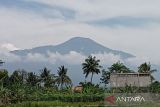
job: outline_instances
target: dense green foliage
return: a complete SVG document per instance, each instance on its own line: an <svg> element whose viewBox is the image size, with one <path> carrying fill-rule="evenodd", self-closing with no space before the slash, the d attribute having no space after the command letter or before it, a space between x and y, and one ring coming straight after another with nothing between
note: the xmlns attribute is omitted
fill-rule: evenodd
<svg viewBox="0 0 160 107"><path fill-rule="evenodd" d="M149 63L147 64L146 62L142 64L138 67L138 72L143 73L152 73L158 71L155 69L151 69L151 64Z"/></svg>
<svg viewBox="0 0 160 107"><path fill-rule="evenodd" d="M107 84L109 84L110 76L110 71L106 71L104 68L102 71L102 77L99 79L103 82L101 83L104 83L106 87Z"/></svg>
<svg viewBox="0 0 160 107"><path fill-rule="evenodd" d="M103 83L106 85L109 84L110 76L111 73L131 73L132 71L122 63L119 61L111 65L111 67L108 67L108 70L103 69L102 72L102 77L100 79L102 82Z"/></svg>
<svg viewBox="0 0 160 107"><path fill-rule="evenodd" d="M160 93L160 82L156 81L152 83L150 87L151 92L156 93Z"/></svg>
<svg viewBox="0 0 160 107"><path fill-rule="evenodd" d="M110 67L108 69L110 73L128 73L132 71L122 63L119 61L115 63Z"/></svg>
<svg viewBox="0 0 160 107"><path fill-rule="evenodd" d="M67 74L68 70L65 66L60 66L57 71L57 74L52 74L50 70L46 67L40 70L40 74L37 74L33 72L28 72L22 69L15 70L11 75L9 75L7 70L3 69L4 70L0 70L0 106L11 104L13 104L9 106L18 107L24 107L22 106L29 107L41 107L66 105L75 106L78 104L82 106L83 105L91 104L95 105L97 104L93 102L98 102L98 105L103 103L101 103L104 99L104 93L108 92L109 93L136 93L147 92L160 93L160 82L156 81L152 83L149 87L141 87L143 88L131 86L126 85L126 87L118 88L114 89L114 88L110 89L107 87L103 87L105 83L105 85L109 84L110 76L111 73L131 73L132 71L122 63L121 62L117 62L112 65L107 70L103 69L101 72L100 60L97 60L96 57L89 56L82 65L82 68L84 72L86 79L90 73L91 75L91 81L89 82L80 82L79 85L83 87L82 93L78 93L74 92L73 88L72 81L68 75ZM150 74L156 71L151 69L151 65L146 63L145 63L139 66L138 68L138 72L143 73L150 73ZM96 74L100 74L98 73L102 72L102 76L100 79L102 82L99 84L94 84L92 83L93 75Z"/></svg>
<svg viewBox="0 0 160 107"><path fill-rule="evenodd" d="M146 62L142 64L138 67L138 72L141 73L150 73L152 81L156 79L151 75L151 74L157 71L156 69L152 69L151 66L151 64L149 63L147 64Z"/></svg>
<svg viewBox="0 0 160 107"><path fill-rule="evenodd" d="M84 88L83 89L83 93L74 93L72 89L72 82L70 78L67 74L68 69L63 66L60 66L57 71L57 77L56 74L52 74L51 71L46 68L46 67L41 70L39 75L34 73L35 72L28 72L22 69L22 70L19 69L14 71L11 75L9 75L7 70L0 70L0 102L6 105L7 104L11 103L13 104L31 101L49 101L68 102L90 102L103 101L104 97L104 90L97 85L95 85L91 83L86 82L86 83L81 82L81 84Z"/></svg>

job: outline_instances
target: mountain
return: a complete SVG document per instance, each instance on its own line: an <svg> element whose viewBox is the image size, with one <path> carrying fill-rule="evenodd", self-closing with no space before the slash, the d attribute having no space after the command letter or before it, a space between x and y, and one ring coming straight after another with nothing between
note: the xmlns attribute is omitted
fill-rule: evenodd
<svg viewBox="0 0 160 107"><path fill-rule="evenodd" d="M18 61L6 61L6 63L2 66L12 72L13 70L20 69L24 69L28 71L28 72L32 72L31 71L36 73L39 74L41 68L46 67L51 70L53 74L57 74L57 68L62 65L66 65L64 66L68 68L68 74L76 86L78 83L85 80L85 76L84 76L82 68L81 63L77 64L71 64L67 62L63 61L67 59L61 60L53 61L53 63L49 61L46 61L47 60L47 51L55 53L57 52L63 55L63 54L67 54L73 51L83 54L87 56L91 54L102 53L111 53L115 55L120 55L122 59L126 60L126 58L130 58L134 57L134 55L121 51L111 49L104 46L88 38L76 37L75 37L61 44L53 46L53 45L48 46L44 46L38 47L32 49L28 49L12 51L11 53L12 53L18 56L22 56L22 60ZM25 56L29 54L29 53L33 53L31 54L37 53L45 55L46 60L44 61L43 62L43 57L41 61L40 58L39 57L32 60L28 60ZM101 74L97 75L94 75L94 81L95 83L99 83L100 81ZM136 68L138 67L128 63L125 63L128 67L133 69L134 70L138 69ZM159 80L159 73L155 73L155 78ZM103 67L107 68L111 65L105 64L104 63ZM153 66L153 68L160 69L160 67L158 66ZM49 59L51 60L54 60L54 58ZM90 77L86 78L90 80ZM24 57L24 61L23 59Z"/></svg>
<svg viewBox="0 0 160 107"><path fill-rule="evenodd" d="M71 51L75 51L76 52L81 53L88 56L88 55L92 54L101 53L111 53L115 55L119 55L124 59L132 57L134 57L134 56L128 53L122 51L114 50L111 49L101 45L101 44L98 43L88 38L76 37L74 38L73 38L61 44L53 46L52 45L48 46L37 47L32 49L18 50L12 51L11 53L22 56L28 55L26 54L30 53L34 53L32 54L36 53L45 54L43 55L47 54L48 50L50 52L56 53L57 52L61 54L67 54Z"/></svg>

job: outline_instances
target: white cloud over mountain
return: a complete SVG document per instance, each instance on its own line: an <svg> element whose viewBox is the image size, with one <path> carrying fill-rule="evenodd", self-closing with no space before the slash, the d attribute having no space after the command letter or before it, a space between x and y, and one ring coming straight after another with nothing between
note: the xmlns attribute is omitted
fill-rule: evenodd
<svg viewBox="0 0 160 107"><path fill-rule="evenodd" d="M128 62L132 63L133 62L135 63L142 62L141 59L153 62L153 63L160 64L159 58L160 56L160 50L158 50L159 43L160 39L160 24L159 20L160 16L160 6L159 8L160 1L158 0L151 1L151 0L112 0L53 0L17 0L14 2L11 0L9 0L13 2L7 4L5 0L0 1L0 43L11 43L15 44L15 46L11 44L2 44L0 49L1 57L7 58L9 60L14 59L12 60L18 59L19 61L19 56L14 56L8 52L4 54L4 50L15 50L19 48L23 49L26 48L31 48L50 44L55 45L60 43L72 37L79 36L88 37L97 41L105 46L115 49L122 50L134 54L138 59L128 59ZM128 24L125 22L119 23L114 27L104 23L105 26L88 24L88 21L96 21L107 20L111 18L118 18L122 16L126 17L132 17L127 19L129 23L130 22L137 23L138 18L149 19L144 23L150 23L144 26L134 25L134 27L130 26L123 26ZM62 59L60 54L56 53L49 53L52 60L50 62L54 63L55 61L60 60L62 61L67 60L72 60L67 63L79 63L78 60L74 60L72 59L79 59L80 62L86 57L78 53L71 52ZM111 62L118 60L122 60L117 56L110 54L97 54L97 56L104 62L108 60ZM45 61L51 60L45 58L47 57L39 54L29 54L26 59L30 61L36 61L40 60ZM136 20L132 19L136 18Z"/></svg>
<svg viewBox="0 0 160 107"><path fill-rule="evenodd" d="M3 60L5 62L15 62L16 63L18 61L22 61L21 57L18 56L10 53L8 52L6 52L2 51L4 52L0 51L0 56L1 60Z"/></svg>
<svg viewBox="0 0 160 107"><path fill-rule="evenodd" d="M0 45L0 49L8 51L12 51L20 49L18 48L12 44L8 43L7 43Z"/></svg>
<svg viewBox="0 0 160 107"><path fill-rule="evenodd" d="M31 54L33 53L30 53L25 56L21 56L13 54L9 52L0 52L0 57L1 55L2 60L6 61L7 63L9 62L14 63L18 62L35 63L45 63L54 64L63 62L63 63L71 65L81 65L85 60L88 56L82 54L74 51L70 51L70 53L66 54L61 54L57 52L55 53L48 52L47 55L37 53ZM92 56L96 56L96 58L100 60L100 64L103 65L110 66L114 63L118 61L120 61L124 63L129 65L138 66L142 63L149 60L134 57L135 58L122 59L119 55L115 55L111 53L99 53L97 54L92 54Z"/></svg>

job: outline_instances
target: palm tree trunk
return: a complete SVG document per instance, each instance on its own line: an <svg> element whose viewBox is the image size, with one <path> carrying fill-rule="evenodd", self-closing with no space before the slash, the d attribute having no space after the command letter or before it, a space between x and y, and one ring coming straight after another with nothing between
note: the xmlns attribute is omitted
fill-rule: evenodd
<svg viewBox="0 0 160 107"><path fill-rule="evenodd" d="M63 83L61 83L61 91L63 87Z"/></svg>
<svg viewBox="0 0 160 107"><path fill-rule="evenodd" d="M62 79L61 84L61 91L63 89L63 85L64 83Z"/></svg>
<svg viewBox="0 0 160 107"><path fill-rule="evenodd" d="M92 82L93 77L93 73L92 71L91 80L91 84Z"/></svg>

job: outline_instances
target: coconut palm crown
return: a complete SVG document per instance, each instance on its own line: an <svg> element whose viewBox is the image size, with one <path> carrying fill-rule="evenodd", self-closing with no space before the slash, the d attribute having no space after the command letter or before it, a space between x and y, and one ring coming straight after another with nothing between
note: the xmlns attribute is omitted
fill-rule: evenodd
<svg viewBox="0 0 160 107"><path fill-rule="evenodd" d="M65 86L67 86L72 84L72 82L68 75L67 74L68 69L63 66L62 66L58 68L58 76L56 80L55 80L58 85L60 85L60 88L63 89L65 84Z"/></svg>
<svg viewBox="0 0 160 107"><path fill-rule="evenodd" d="M155 79L151 74L157 71L156 69L152 69L152 68L150 63L146 63L146 62L142 64L138 67L138 72L141 73L149 73L151 77L151 81L155 80Z"/></svg>
<svg viewBox="0 0 160 107"><path fill-rule="evenodd" d="M110 65L112 66L108 68L110 73L128 73L132 71L122 63L119 61L117 62L112 65Z"/></svg>
<svg viewBox="0 0 160 107"><path fill-rule="evenodd" d="M95 56L94 57L90 56L86 59L85 60L84 64L83 62L82 64L82 68L84 72L83 73L85 74L85 78L87 78L90 73L91 75L91 84L92 82L94 73L95 74L99 74L100 73L100 69L102 66L101 67L99 63L100 61L101 60L97 60Z"/></svg>

